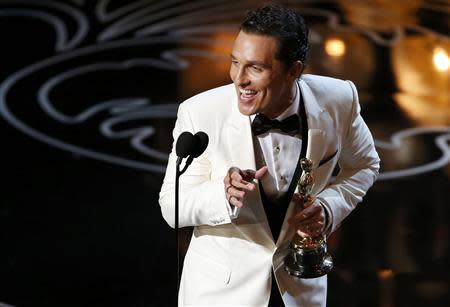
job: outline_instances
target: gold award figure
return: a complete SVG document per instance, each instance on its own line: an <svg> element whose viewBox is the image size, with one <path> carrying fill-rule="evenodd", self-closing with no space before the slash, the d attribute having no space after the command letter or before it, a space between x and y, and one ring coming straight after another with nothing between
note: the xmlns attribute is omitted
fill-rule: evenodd
<svg viewBox="0 0 450 307"><path fill-rule="evenodd" d="M313 238L308 236L303 238L296 233L290 244L287 255L284 260L286 270L290 275L301 278L314 278L322 276L330 272L333 267L333 262L331 256L327 253L326 238L323 234ZM303 172L298 183L298 189L300 197L303 202L303 208L307 207L313 203L315 199L311 192L315 179L312 167L313 163L311 159L304 158L299 162Z"/></svg>

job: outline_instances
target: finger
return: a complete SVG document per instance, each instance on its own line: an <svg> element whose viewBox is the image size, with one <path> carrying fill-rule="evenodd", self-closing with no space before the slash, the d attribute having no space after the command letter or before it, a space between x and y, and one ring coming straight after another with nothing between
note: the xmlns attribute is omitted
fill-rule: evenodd
<svg viewBox="0 0 450 307"><path fill-rule="evenodd" d="M298 213L296 214L296 218L298 218L301 222L301 220L305 220L309 219L313 217L321 214L323 209L322 208L319 204L314 204L302 210Z"/></svg>
<svg viewBox="0 0 450 307"><path fill-rule="evenodd" d="M308 216L316 214L317 212L321 212L323 210L321 205L317 203L314 203L304 209L303 212L305 214Z"/></svg>
<svg viewBox="0 0 450 307"><path fill-rule="evenodd" d="M322 222L318 222L314 225L316 225L316 227L313 227L313 231L314 230L316 235L321 234L323 233L325 224Z"/></svg>
<svg viewBox="0 0 450 307"><path fill-rule="evenodd" d="M310 237L307 233L301 232L303 231L298 230L296 233L302 238Z"/></svg>
<svg viewBox="0 0 450 307"><path fill-rule="evenodd" d="M289 224L293 226L294 227L299 228L309 226L309 227L322 229L324 227L325 223L325 219L320 217L318 218L312 218L304 220L300 220L294 217L293 217L288 220Z"/></svg>
<svg viewBox="0 0 450 307"><path fill-rule="evenodd" d="M299 224L303 223L304 224L312 221L310 216L306 214L302 211L298 213L291 217L290 217L289 221L295 222L295 223Z"/></svg>
<svg viewBox="0 0 450 307"><path fill-rule="evenodd" d="M228 190L233 187L231 186L233 185L225 185L225 194L229 195L228 194Z"/></svg>
<svg viewBox="0 0 450 307"><path fill-rule="evenodd" d="M241 172L242 175L244 180L248 181L252 181L255 179L259 179L263 177L267 172L268 171L268 167L266 166L264 166L262 167L256 171L248 169Z"/></svg>
<svg viewBox="0 0 450 307"><path fill-rule="evenodd" d="M240 171L238 172L234 171L229 174L229 175L232 181L233 180L239 181L243 180L243 178L241 174L243 173Z"/></svg>
<svg viewBox="0 0 450 307"><path fill-rule="evenodd" d="M297 216L293 216L288 219L288 222L291 224L300 226L303 225L309 225L320 224L324 224L325 220L325 218L319 215L315 216L309 217L305 219L302 217Z"/></svg>
<svg viewBox="0 0 450 307"><path fill-rule="evenodd" d="M303 238L310 237L311 237L309 234L299 229L297 229L296 232L299 236Z"/></svg>
<svg viewBox="0 0 450 307"><path fill-rule="evenodd" d="M310 230L306 233L312 238L315 238L320 236L322 234L321 230L317 229L311 230L313 229L308 229Z"/></svg>
<svg viewBox="0 0 450 307"><path fill-rule="evenodd" d="M244 181L241 180L241 181L232 180L231 183L231 185L238 189L252 191L256 188L255 184Z"/></svg>
<svg viewBox="0 0 450 307"><path fill-rule="evenodd" d="M325 223L325 215L323 211L316 211L311 215L309 215L305 214L305 210L301 211L295 215L291 216L288 220L288 221L291 225L295 225L296 228L306 225L317 225L322 228Z"/></svg>
<svg viewBox="0 0 450 307"><path fill-rule="evenodd" d="M324 220L322 219L307 219L309 220L304 220L300 221L296 220L295 221L294 223L299 226L306 225L322 225L324 224Z"/></svg>
<svg viewBox="0 0 450 307"><path fill-rule="evenodd" d="M236 207L241 208L243 207L243 203L236 198L237 197L231 196L228 201L229 201L230 204Z"/></svg>
<svg viewBox="0 0 450 307"><path fill-rule="evenodd" d="M262 167L255 172L254 177L255 179L259 179L263 177L267 174L268 168L267 166L264 166Z"/></svg>
<svg viewBox="0 0 450 307"><path fill-rule="evenodd" d="M231 185L230 180L231 182L231 179L229 175L227 174L224 178L223 182L224 182L225 187L227 187Z"/></svg>
<svg viewBox="0 0 450 307"><path fill-rule="evenodd" d="M227 170L229 171L227 173L230 177L232 173L238 173L238 174L242 171L237 167L231 167Z"/></svg>
<svg viewBox="0 0 450 307"><path fill-rule="evenodd" d="M256 188L256 186L251 182L255 179L260 179L266 174L268 169L267 166L265 166L256 171L252 170L247 170L243 171L242 176L243 174L243 181L246 181L248 185L248 189L252 190Z"/></svg>
<svg viewBox="0 0 450 307"><path fill-rule="evenodd" d="M310 228L309 234L313 237L317 237L321 235L322 235L323 231L323 228L321 227L313 227L315 228Z"/></svg>
<svg viewBox="0 0 450 307"><path fill-rule="evenodd" d="M309 212L304 210L300 212L295 216L295 217L299 219L299 221L307 220L310 221L319 220L324 219L325 216L321 210L315 210L311 212Z"/></svg>
<svg viewBox="0 0 450 307"><path fill-rule="evenodd" d="M320 221L316 221L309 224L306 224L306 226L304 226L311 230L318 230L322 229L322 228L324 224L324 223Z"/></svg>
<svg viewBox="0 0 450 307"><path fill-rule="evenodd" d="M305 219L295 216L288 218L288 222L292 225L295 225L299 227L301 226L308 225L312 225L320 222L321 223L323 224L324 223L324 219L322 219L319 217L312 217Z"/></svg>
<svg viewBox="0 0 450 307"><path fill-rule="evenodd" d="M315 226L313 224L309 224L297 228L297 231L299 231L312 237L316 237L322 233L322 229L321 227Z"/></svg>
<svg viewBox="0 0 450 307"><path fill-rule="evenodd" d="M254 170L249 169L241 171L242 176L244 181L250 182L254 180L256 172Z"/></svg>
<svg viewBox="0 0 450 307"><path fill-rule="evenodd" d="M309 214L307 211L306 216L306 218L302 219L301 217L299 221L301 223L307 222L307 223L323 225L325 223L326 219L325 213L319 206L319 208L318 210L314 210L311 215L307 215Z"/></svg>
<svg viewBox="0 0 450 307"><path fill-rule="evenodd" d="M228 189L228 193L226 194L230 195L227 197L233 196L237 198L239 200L243 199L244 195L245 197L245 192L237 189L233 187L230 187L230 189Z"/></svg>

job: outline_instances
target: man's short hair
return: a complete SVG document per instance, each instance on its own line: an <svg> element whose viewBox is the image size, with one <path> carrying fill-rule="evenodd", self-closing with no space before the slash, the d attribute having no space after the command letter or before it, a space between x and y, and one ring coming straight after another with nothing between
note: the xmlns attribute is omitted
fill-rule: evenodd
<svg viewBox="0 0 450 307"><path fill-rule="evenodd" d="M304 65L308 50L308 35L309 31L303 18L300 14L293 10L279 5L268 5L252 11L247 12L240 28L243 32L248 33L271 36L277 39L278 43L278 51L276 58L286 65L284 67L289 67L296 61L301 61Z"/></svg>

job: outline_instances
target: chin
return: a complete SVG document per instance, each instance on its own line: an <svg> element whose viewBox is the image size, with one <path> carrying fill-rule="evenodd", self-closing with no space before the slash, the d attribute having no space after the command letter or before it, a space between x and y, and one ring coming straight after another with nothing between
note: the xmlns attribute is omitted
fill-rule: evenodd
<svg viewBox="0 0 450 307"><path fill-rule="evenodd" d="M238 104L238 108L240 112L240 113L246 116L250 116L254 114L259 113L257 111L250 107L250 109L248 106L244 106L240 103Z"/></svg>

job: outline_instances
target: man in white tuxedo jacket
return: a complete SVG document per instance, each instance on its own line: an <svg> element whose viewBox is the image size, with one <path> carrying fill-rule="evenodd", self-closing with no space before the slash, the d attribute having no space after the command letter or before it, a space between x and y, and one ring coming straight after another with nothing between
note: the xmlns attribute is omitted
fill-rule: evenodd
<svg viewBox="0 0 450 307"><path fill-rule="evenodd" d="M308 46L308 31L301 16L292 10L277 6L268 6L248 13L242 24L232 51L230 74L233 83L198 94L180 105L173 135L175 142L183 131L194 133L204 130L209 136L209 144L205 152L195 160L180 180L180 227L195 226L184 263L179 294L179 304L185 306L326 306L326 276L310 279L295 278L287 274L283 268L283 252L295 233L305 237L332 233L361 200L377 177L379 166L379 158L375 150L372 136L362 118L356 89L352 82L312 75L302 75ZM288 201L279 221L273 222L269 206L277 206L291 183L301 150L306 145L306 157L312 160L316 178L312 191L317 199L304 210L297 192ZM170 155L165 178L160 194L160 203L163 216L170 226L174 227L174 191L176 154L173 149ZM290 130L281 125L289 122L297 128ZM332 173L337 164L340 170L336 177L332 179ZM298 124L298 117L303 111L306 117ZM256 122L265 122L262 126L257 127Z"/></svg>

